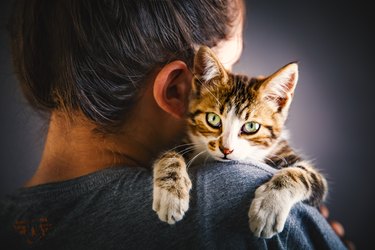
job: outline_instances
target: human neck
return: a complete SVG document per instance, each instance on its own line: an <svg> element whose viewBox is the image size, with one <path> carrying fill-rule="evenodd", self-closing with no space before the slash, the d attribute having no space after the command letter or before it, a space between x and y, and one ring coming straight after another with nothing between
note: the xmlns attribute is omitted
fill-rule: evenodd
<svg viewBox="0 0 375 250"><path fill-rule="evenodd" d="M74 119L69 119L62 113L57 111L52 113L48 132L43 153L38 169L26 186L32 186L52 182L56 182L70 179L85 175L112 166L134 166L150 168L154 159L162 152L178 144L186 130L186 119L183 117L177 117L166 111L157 103L154 97L154 84L148 84L137 103L128 115L126 124L124 124L120 130L114 134L101 134L95 133L95 125L91 122L82 114L78 113L73 114Z"/></svg>
<svg viewBox="0 0 375 250"><path fill-rule="evenodd" d="M160 149L154 146L157 142L153 141L152 131L147 130L138 126L129 125L126 129L115 135L101 135L94 132L94 125L84 119L77 119L73 122L68 120L64 116L57 113L52 113L48 132L40 164L35 174L25 186L32 186L52 182L56 182L70 179L85 175L102 169L117 165L130 166L150 167L152 160L158 153Z"/></svg>

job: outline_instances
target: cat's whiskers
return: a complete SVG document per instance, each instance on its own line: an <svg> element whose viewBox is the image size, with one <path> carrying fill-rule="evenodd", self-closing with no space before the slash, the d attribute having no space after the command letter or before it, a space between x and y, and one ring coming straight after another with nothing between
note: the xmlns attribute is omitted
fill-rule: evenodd
<svg viewBox="0 0 375 250"><path fill-rule="evenodd" d="M176 150L178 148L185 147L180 150L181 151L177 151L175 152L182 155L194 150L195 149L199 147L200 145L201 144L197 143L192 142L192 143L181 144L181 145L175 147L170 151Z"/></svg>
<svg viewBox="0 0 375 250"><path fill-rule="evenodd" d="M177 149L178 148L188 146L194 146L198 144L196 143L186 143L184 144L180 144L168 150L168 151L172 151Z"/></svg>
<svg viewBox="0 0 375 250"><path fill-rule="evenodd" d="M287 165L288 165L288 161L284 158L286 157L282 157L278 155L274 154L269 154L268 156L277 158L281 160ZM274 161L273 161L268 157L266 157L266 159L273 163L274 164L275 164Z"/></svg>
<svg viewBox="0 0 375 250"><path fill-rule="evenodd" d="M211 155L207 154L204 161L203 165L205 165L207 161L210 156Z"/></svg>
<svg viewBox="0 0 375 250"><path fill-rule="evenodd" d="M275 163L271 158L267 157L264 158L264 159L270 162L274 165L275 165Z"/></svg>
<svg viewBox="0 0 375 250"><path fill-rule="evenodd" d="M184 155L191 152L195 150L195 146L190 146L192 147L189 147L178 152L177 153L183 156Z"/></svg>
<svg viewBox="0 0 375 250"><path fill-rule="evenodd" d="M188 169L195 159L204 153L205 153L205 151L201 151L201 152L194 156L187 164L186 168Z"/></svg>

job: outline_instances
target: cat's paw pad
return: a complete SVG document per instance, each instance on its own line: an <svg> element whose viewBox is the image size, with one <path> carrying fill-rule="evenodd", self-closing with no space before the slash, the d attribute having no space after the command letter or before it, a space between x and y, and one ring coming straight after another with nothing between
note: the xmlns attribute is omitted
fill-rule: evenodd
<svg viewBox="0 0 375 250"><path fill-rule="evenodd" d="M169 224L174 224L182 219L189 207L189 192L191 188L191 184L190 180L185 180L185 184L181 187L173 187L165 188L155 185L154 184L153 201L153 210L157 213L160 220L168 223Z"/></svg>
<svg viewBox="0 0 375 250"><path fill-rule="evenodd" d="M249 220L250 228L253 233L256 237L270 238L279 233L283 230L286 220L291 208L294 203L288 190L281 190L269 189L266 185L262 185L256 190L255 195L249 210Z"/></svg>

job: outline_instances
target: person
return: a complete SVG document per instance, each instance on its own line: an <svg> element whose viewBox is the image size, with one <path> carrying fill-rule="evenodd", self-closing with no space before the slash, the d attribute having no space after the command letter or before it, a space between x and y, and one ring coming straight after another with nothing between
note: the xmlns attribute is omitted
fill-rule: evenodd
<svg viewBox="0 0 375 250"><path fill-rule="evenodd" d="M161 222L152 208L152 162L160 153L177 145L185 129L185 116L192 77L191 71L195 49L200 45L210 46L229 70L241 55L244 14L244 0L186 0L182 1L162 0L73 0L16 0L10 21L10 32L14 67L25 97L35 109L48 114L49 124L44 150L37 171L24 186L0 202L0 241L10 249L263 249L345 249L344 245L316 208L298 203L291 211L283 231L271 239L255 238L249 230L247 212L256 188L271 177L275 170L264 164L222 163L210 163L193 167L189 170L193 183L190 207L183 220L172 226Z"/></svg>

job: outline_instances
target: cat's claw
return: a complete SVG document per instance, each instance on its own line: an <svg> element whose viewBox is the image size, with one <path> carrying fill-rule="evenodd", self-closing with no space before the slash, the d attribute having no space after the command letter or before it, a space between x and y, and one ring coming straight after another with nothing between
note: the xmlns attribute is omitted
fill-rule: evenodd
<svg viewBox="0 0 375 250"><path fill-rule="evenodd" d="M253 200L248 213L249 219L250 228L253 233L256 237L270 238L279 233L283 230L287 217L294 203L290 194L287 190L282 190L268 189L266 183L257 189L255 193L255 197Z"/></svg>
<svg viewBox="0 0 375 250"><path fill-rule="evenodd" d="M169 191L154 184L153 199L153 210L157 213L160 220L168 223L169 224L174 224L182 219L189 207L189 193L191 186L190 180L188 180L186 186L179 190L177 194L174 192Z"/></svg>

